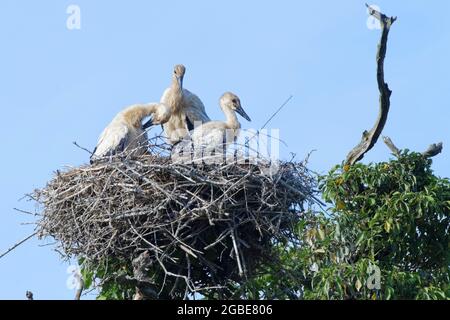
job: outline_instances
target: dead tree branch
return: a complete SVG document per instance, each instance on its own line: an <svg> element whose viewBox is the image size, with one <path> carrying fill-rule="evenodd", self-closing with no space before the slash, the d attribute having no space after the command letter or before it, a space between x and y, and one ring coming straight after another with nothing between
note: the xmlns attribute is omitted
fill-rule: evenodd
<svg viewBox="0 0 450 320"><path fill-rule="evenodd" d="M80 283L78 288L77 288L74 300L81 300L81 296L84 289L84 281L81 279L80 278L81 283Z"/></svg>
<svg viewBox="0 0 450 320"><path fill-rule="evenodd" d="M386 123L390 105L390 97L392 92L389 88L387 83L384 80L384 64L387 48L388 35L392 24L396 21L397 17L388 17L367 5L365 5L369 8L369 12L372 16L380 21L382 33L377 53L377 76L378 88L380 93L379 104L380 105L379 114L374 126L370 131L364 131L361 142L348 153L346 160L346 164L351 165L362 159L367 152L375 145Z"/></svg>
<svg viewBox="0 0 450 320"><path fill-rule="evenodd" d="M443 149L443 143L441 142L439 143L430 145L427 150L421 153L424 157L429 158L433 157L441 153ZM400 151L402 150L398 148L389 137L385 136L383 136L383 140L387 146L392 152L396 157L400 156Z"/></svg>

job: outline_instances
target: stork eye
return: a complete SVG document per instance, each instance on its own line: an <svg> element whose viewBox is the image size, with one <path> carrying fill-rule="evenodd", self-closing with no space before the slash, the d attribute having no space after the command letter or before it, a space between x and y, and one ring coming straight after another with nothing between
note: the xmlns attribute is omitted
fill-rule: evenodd
<svg viewBox="0 0 450 320"><path fill-rule="evenodd" d="M234 99L231 101L235 104L238 102L236 101L238 100Z"/></svg>

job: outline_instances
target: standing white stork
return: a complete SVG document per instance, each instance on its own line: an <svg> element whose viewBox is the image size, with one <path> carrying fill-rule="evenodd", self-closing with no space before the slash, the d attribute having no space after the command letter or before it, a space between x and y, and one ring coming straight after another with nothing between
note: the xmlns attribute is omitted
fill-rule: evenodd
<svg viewBox="0 0 450 320"><path fill-rule="evenodd" d="M205 154L210 155L218 149L222 149L225 154L227 146L235 141L239 134L241 126L240 122L238 120L236 113L240 114L244 118L249 121L252 121L241 105L239 97L231 92L225 92L220 99L220 106L225 115L226 121L210 121L196 128L190 133L190 139L187 135L184 140L174 146L172 153L173 159L177 160L179 155L189 153L194 149L196 156L201 152L201 156L202 158Z"/></svg>
<svg viewBox="0 0 450 320"><path fill-rule="evenodd" d="M210 119L206 113L204 105L198 96L183 88L183 80L185 73L185 66L181 65L176 65L174 68L171 86L165 90L161 98L160 102L165 104L170 107L171 117L167 122L163 124L164 133L169 143L174 144L181 140L192 130L197 123L204 123L210 121ZM143 126L146 127L147 123Z"/></svg>
<svg viewBox="0 0 450 320"><path fill-rule="evenodd" d="M129 151L134 155L141 155L147 152L147 145L148 139L145 129L151 126L164 123L170 118L170 111L169 107L161 103L150 103L148 104L138 104L130 106L118 113L107 127L103 131L100 136L96 147L91 157L91 163L96 160L106 157L111 156L124 151ZM142 124L142 120L148 116L152 116L146 124L146 128Z"/></svg>

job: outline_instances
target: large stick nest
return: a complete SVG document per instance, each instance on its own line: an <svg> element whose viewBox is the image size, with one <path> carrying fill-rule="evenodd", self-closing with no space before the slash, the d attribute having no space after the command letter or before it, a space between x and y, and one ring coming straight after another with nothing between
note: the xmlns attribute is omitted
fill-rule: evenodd
<svg viewBox="0 0 450 320"><path fill-rule="evenodd" d="M114 259L131 262L141 261L138 271L134 262L134 275L137 279L139 271L147 271L146 277L150 271L164 274L164 282L156 285L162 290L168 278L184 280L186 291L195 292L208 287L220 287L228 281L237 281L252 273L256 266L270 257L274 241L289 240L292 235L292 227L301 216L305 204L313 199L314 181L303 163L279 162L275 168L269 161L231 161L219 164L176 164L154 147L150 154L133 159L119 156L104 162L58 171L44 189L34 191L33 197L40 205L37 227L40 237L52 236L56 241L57 249L66 258L81 257L93 263Z"/></svg>

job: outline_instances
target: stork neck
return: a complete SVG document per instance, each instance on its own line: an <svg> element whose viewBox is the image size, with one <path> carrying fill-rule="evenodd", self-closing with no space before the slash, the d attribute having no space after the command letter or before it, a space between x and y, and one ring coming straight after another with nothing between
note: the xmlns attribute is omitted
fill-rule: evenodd
<svg viewBox="0 0 450 320"><path fill-rule="evenodd" d="M157 111L157 104L153 103L149 103L151 104L146 104L144 107L144 113L143 115L144 117L149 116Z"/></svg>
<svg viewBox="0 0 450 320"><path fill-rule="evenodd" d="M171 86L174 92L178 93L179 94L183 93L182 92L182 88L179 81L178 80L176 76L173 76L172 79L172 86Z"/></svg>
<svg viewBox="0 0 450 320"><path fill-rule="evenodd" d="M123 117L127 123L131 125L136 128L140 128L142 119L156 111L156 104L138 104L130 107L125 110L123 114Z"/></svg>
<svg viewBox="0 0 450 320"><path fill-rule="evenodd" d="M227 107L223 107L225 108L222 108L226 118L226 123L228 128L231 129L238 129L240 128L240 124L237 117L236 113L231 109Z"/></svg>
<svg viewBox="0 0 450 320"><path fill-rule="evenodd" d="M178 80L176 76L173 76L172 80L171 89L171 93L168 98L169 99L168 104L172 109L172 112L175 113L179 112L181 109L183 94L183 89Z"/></svg>

